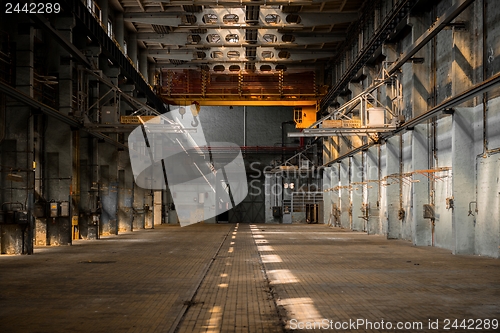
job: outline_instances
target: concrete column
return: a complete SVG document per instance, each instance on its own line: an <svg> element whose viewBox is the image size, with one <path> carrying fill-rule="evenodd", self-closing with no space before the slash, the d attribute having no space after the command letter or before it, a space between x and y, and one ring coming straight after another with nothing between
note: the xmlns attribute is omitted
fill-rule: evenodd
<svg viewBox="0 0 500 333"><path fill-rule="evenodd" d="M118 169L117 167L118 153L116 148L107 143L103 142L99 144L99 153L98 160L100 176L99 181L99 195L102 207L100 222L100 235L109 235L118 233L118 225L117 221L118 207L118 190L119 186L118 179Z"/></svg>
<svg viewBox="0 0 500 333"><path fill-rule="evenodd" d="M430 80L431 54L432 40L415 54L414 57L417 61L404 63L403 68L402 82L404 87L403 93L404 109L406 120L419 116L428 110L432 88L432 81ZM412 28L412 41L415 42L421 35L427 31L431 20L425 15L420 16L412 16L408 19L408 23Z"/></svg>
<svg viewBox="0 0 500 333"><path fill-rule="evenodd" d="M382 143L379 147L379 167L380 169L379 173L381 182L379 189L379 208L380 230L380 234L387 235L388 226L387 201L387 186L385 186L385 181L381 181L387 176L387 145Z"/></svg>
<svg viewBox="0 0 500 333"><path fill-rule="evenodd" d="M5 211L27 212L25 223L19 225L13 214L6 215L3 222L0 226L0 254L23 254L32 253L33 249L32 235L34 226L30 211L33 207L33 173L28 170L32 170L33 121L30 117L30 108L16 100L11 100L7 97L1 96L0 101L2 110L0 110L4 115L3 123L7 124L4 129L5 135L0 143L0 162L3 171L0 175L0 203L11 202L18 202L14 204L8 204L1 207ZM34 28L27 22L12 22L17 29L17 34L13 33L16 43L17 66L15 80L17 89L32 97L34 92L33 88ZM27 192L26 188L31 188Z"/></svg>
<svg viewBox="0 0 500 333"><path fill-rule="evenodd" d="M134 188L133 195L134 193L133 208L134 212L133 227L134 230L139 229L145 229L145 212L144 207L145 201L145 194L146 190L143 189L134 184Z"/></svg>
<svg viewBox="0 0 500 333"><path fill-rule="evenodd" d="M332 178L332 168L328 167L323 170L323 189L322 187L323 195L323 213L324 219L319 223L329 224L333 224L332 205L331 197L332 191L330 190L332 187L331 185L332 181L331 176Z"/></svg>
<svg viewBox="0 0 500 333"><path fill-rule="evenodd" d="M339 170L340 164L336 162L331 168L331 185L332 191L331 192L331 197L332 207L331 212L333 215L331 224L335 226L340 225L340 203L339 190L334 190L332 189L339 185L340 179L340 174Z"/></svg>
<svg viewBox="0 0 500 333"><path fill-rule="evenodd" d="M387 235L387 239L396 239L401 237L401 222L398 217L398 212L400 208L400 193L399 182L395 179L388 178L387 182L391 184L386 187L386 203L387 207L386 211L388 224ZM386 143L387 154L386 159L387 175L400 175L400 136L395 136L388 139Z"/></svg>
<svg viewBox="0 0 500 333"><path fill-rule="evenodd" d="M59 47L55 50L59 61L57 65L59 77L59 111L65 114L73 114L73 64L70 58L70 54L61 46L57 46ZM58 17L55 23L56 28L61 35L67 40L71 42L73 41L72 29L76 24L74 17L69 17Z"/></svg>
<svg viewBox="0 0 500 333"><path fill-rule="evenodd" d="M129 57L134 65L134 66L137 65L138 56L138 52L137 35L134 33L130 33L128 37L128 41L127 46L128 51L127 52Z"/></svg>
<svg viewBox="0 0 500 333"><path fill-rule="evenodd" d="M330 138L330 141L332 149L332 160L337 158L340 156L341 150L340 144L340 140L339 136L334 136Z"/></svg>
<svg viewBox="0 0 500 333"><path fill-rule="evenodd" d="M400 183L402 216L400 216L401 224L401 238L410 241L412 240L413 222L413 211L412 188L412 184L410 181L411 177L402 177ZM402 142L401 159L402 164L401 167L401 173L405 174L413 170L412 162L412 139L413 139L411 131L410 132L406 132L401 135Z"/></svg>
<svg viewBox="0 0 500 333"><path fill-rule="evenodd" d="M474 140L474 131L473 127L474 119L474 114L470 108L456 108L453 115L452 134L452 164L453 176L452 181L453 197L452 229L455 246L454 253L459 254L474 254L474 239L475 235L474 220L474 216L468 216L468 210L469 202L475 201L475 186L476 181L474 172L471 172L475 169Z"/></svg>
<svg viewBox="0 0 500 333"><path fill-rule="evenodd" d="M145 200L145 228L149 229L153 229L154 227L153 205L153 191L149 190L146 191Z"/></svg>
<svg viewBox="0 0 500 333"><path fill-rule="evenodd" d="M44 138L45 142L45 159L43 176L46 187L45 200L60 203L71 202L71 211L78 211L79 202L73 201L72 195L77 194L74 198L78 200L78 193L73 193L73 187L78 187L79 166L75 159L79 155L78 132L73 132L69 126L54 118L47 117L47 127ZM58 45L54 50L54 58L58 60L53 64L51 69L58 74L59 82L59 111L64 114L73 115L73 64L68 52ZM47 245L70 245L72 241L72 217L70 213L70 216L47 217ZM75 24L73 17L59 17L55 23L55 27L65 39L72 42L72 29Z"/></svg>
<svg viewBox="0 0 500 333"><path fill-rule="evenodd" d="M362 215L363 191L363 185L359 184L352 184L355 183L361 183L363 179L363 166L362 162L363 158L361 153L359 153L350 158L351 172L351 179L352 191L350 191L352 200L352 229L355 231L364 231L365 220L360 217Z"/></svg>
<svg viewBox="0 0 500 333"><path fill-rule="evenodd" d="M148 75L149 77L148 62L148 54L147 50L141 50L139 53L139 70L142 74L144 77L146 82L149 82Z"/></svg>
<svg viewBox="0 0 500 333"><path fill-rule="evenodd" d="M153 213L154 225L158 225L162 224L162 192L160 191L156 191L154 192L153 203Z"/></svg>
<svg viewBox="0 0 500 333"><path fill-rule="evenodd" d="M108 0L98 0L96 1L99 6L101 10L101 19L103 24L106 28L105 31L107 29L107 25L109 13L109 9Z"/></svg>
<svg viewBox="0 0 500 333"><path fill-rule="evenodd" d="M452 233L453 251L457 254L474 254L475 242L474 216L468 216L468 205L470 201L476 201L475 194L476 176L470 171L475 169L474 138L474 131L475 113L472 107L473 99L464 104L459 108L455 108L452 123L452 170L453 174L452 183L453 194ZM481 44L476 50L473 46L477 43L482 43L482 38L475 38L473 26L474 6L470 6L458 19L469 21L469 29L453 29L453 40L454 44L452 69L453 81L453 94L457 94L465 90L473 84L475 59L482 59ZM478 14L476 20L482 20Z"/></svg>
<svg viewBox="0 0 500 333"><path fill-rule="evenodd" d="M92 230L93 224L93 219L91 215L92 210L95 199L93 195L92 184L92 148L92 140L89 134L85 133L85 134L82 133L79 141L80 151L79 157L80 181L80 192L79 194L80 198L78 210L79 214L79 233L81 239L88 239L89 235L89 226ZM91 234L96 235L96 233L91 232Z"/></svg>
<svg viewBox="0 0 500 333"><path fill-rule="evenodd" d="M343 187L339 190L340 202L340 212L341 226L344 228L352 229L352 209L351 194L349 190L350 180L350 163L349 159L345 159L339 164L340 172L340 186Z"/></svg>
<svg viewBox="0 0 500 333"><path fill-rule="evenodd" d="M414 175L412 180L418 180L418 182L413 183L412 189L413 193L413 228L412 232L413 238L413 244L417 246L432 246L432 223L430 219L423 219L423 204L430 204L429 189L429 179L426 177ZM428 124L420 124L415 126L413 131L412 146L412 156L413 170L424 170L429 169L429 158L428 156L430 153L428 137Z"/></svg>
<svg viewBox="0 0 500 333"><path fill-rule="evenodd" d="M373 146L368 149L365 154L366 162L366 167L364 171L364 178L367 183L367 202L369 205L369 218L367 224L367 230L368 234L381 234L381 229L380 225L379 192L380 185L379 178L379 145Z"/></svg>
<svg viewBox="0 0 500 333"><path fill-rule="evenodd" d="M114 33L115 39L119 44L123 49L124 43L124 24L123 13L121 12L116 12L115 16L114 29Z"/></svg>
<svg viewBox="0 0 500 333"><path fill-rule="evenodd" d="M124 151L119 151L118 154L119 158L118 175L119 190L118 197L118 232L125 232L132 231L133 215L133 177L128 152Z"/></svg>

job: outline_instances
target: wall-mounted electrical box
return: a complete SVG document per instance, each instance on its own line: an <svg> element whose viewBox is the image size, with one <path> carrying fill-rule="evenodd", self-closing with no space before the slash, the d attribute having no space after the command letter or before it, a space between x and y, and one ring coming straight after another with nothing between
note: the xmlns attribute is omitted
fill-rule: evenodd
<svg viewBox="0 0 500 333"><path fill-rule="evenodd" d="M49 217L54 218L59 216L59 203L57 202L49 202Z"/></svg>
<svg viewBox="0 0 500 333"><path fill-rule="evenodd" d="M27 212L23 211L18 211L16 212L15 213L15 223L21 224L25 224L28 223L28 216Z"/></svg>
<svg viewBox="0 0 500 333"><path fill-rule="evenodd" d="M435 217L434 205L430 204L424 204L423 207L423 218L428 219L434 219Z"/></svg>
<svg viewBox="0 0 500 333"><path fill-rule="evenodd" d="M62 217L68 217L69 215L69 202L67 201L63 201L61 202L60 203L60 212L59 216Z"/></svg>
<svg viewBox="0 0 500 333"><path fill-rule="evenodd" d="M48 203L48 209L47 207L48 212L47 216L50 218L63 217L69 217L70 215L70 208L69 201L64 201L58 202L52 201Z"/></svg>
<svg viewBox="0 0 500 333"><path fill-rule="evenodd" d="M118 111L117 106L102 106L101 109L101 123L104 124L114 124L118 123Z"/></svg>
<svg viewBox="0 0 500 333"><path fill-rule="evenodd" d="M11 224L24 224L28 223L28 215L24 208L23 204L19 202L7 202L1 205L0 214L0 223Z"/></svg>

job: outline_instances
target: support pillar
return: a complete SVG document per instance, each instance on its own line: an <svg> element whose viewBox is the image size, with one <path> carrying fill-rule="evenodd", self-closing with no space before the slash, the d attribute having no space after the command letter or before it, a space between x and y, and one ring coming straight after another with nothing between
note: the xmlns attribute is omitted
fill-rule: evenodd
<svg viewBox="0 0 500 333"><path fill-rule="evenodd" d="M139 72L143 75L146 82L149 82L148 76L149 78L148 59L148 54L147 50L141 50L139 53Z"/></svg>
<svg viewBox="0 0 500 333"><path fill-rule="evenodd" d="M127 45L127 50L128 56L134 65L134 66L139 67L137 66L138 62L138 54L137 35L134 33L130 33L129 36L129 41Z"/></svg>
<svg viewBox="0 0 500 333"><path fill-rule="evenodd" d="M452 166L453 176L452 180L453 198L452 227L453 238L455 246L454 254L474 254L474 241L475 235L474 220L474 216L468 214L469 202L476 201L475 194L476 181L474 172L471 172L475 169L474 142L474 114L470 108L456 108L453 115L452 132Z"/></svg>
<svg viewBox="0 0 500 333"><path fill-rule="evenodd" d="M339 191L340 203L340 214L341 226L344 228L352 229L352 212L351 191L349 190L350 180L350 163L349 159L345 159L339 164L340 172L340 185L341 187Z"/></svg>
<svg viewBox="0 0 500 333"><path fill-rule="evenodd" d="M124 24L123 13L121 12L116 12L115 15L114 31L115 39L122 48L123 50L124 42Z"/></svg>
<svg viewBox="0 0 500 333"><path fill-rule="evenodd" d="M379 194L380 187L379 170L379 145L370 147L365 153L366 163L366 167L364 171L365 175L364 178L366 182L367 190L367 200L369 212L368 214L367 229L368 234L381 234L380 219L380 211L379 207L380 203Z"/></svg>
<svg viewBox="0 0 500 333"><path fill-rule="evenodd" d="M392 184L386 187L386 202L387 208L386 210L388 227L387 232L387 239L398 239L401 235L401 222L398 217L398 212L400 208L400 189L398 181L395 179L388 178L387 181ZM386 163L387 175L400 175L400 136L395 136L388 139L386 143L387 153L386 157L387 161Z"/></svg>
<svg viewBox="0 0 500 333"><path fill-rule="evenodd" d="M133 219L133 230L141 229L145 229L145 211L144 207L145 201L145 192L147 191L139 187L134 183L134 187L133 194L134 198L133 203L134 218Z"/></svg>
<svg viewBox="0 0 500 333"><path fill-rule="evenodd" d="M162 218L162 192L160 191L156 191L154 192L153 201L153 225L158 225L162 224L163 219Z"/></svg>
<svg viewBox="0 0 500 333"><path fill-rule="evenodd" d="M363 185L359 184L352 184L355 183L361 183L363 174L363 166L362 162L363 158L361 153L359 153L350 158L351 170L351 181L352 189L351 193L352 203L352 229L355 231L364 231L365 221L361 218L362 214L363 192Z"/></svg>
<svg viewBox="0 0 500 333"><path fill-rule="evenodd" d="M33 121L30 108L16 100L10 100L7 95L5 99L1 95L0 100L2 110L0 110L4 115L4 124L8 124L4 129L4 136L0 144L0 163L3 171L0 175L0 200L1 207L6 213L0 226L0 254L31 254L33 250L33 233L34 225L31 212L33 205L33 198L34 186L32 168ZM34 28L27 22L17 22L16 48L17 62L15 82L17 89L32 97L34 92L33 85L34 43ZM4 172L11 169L11 172Z"/></svg>
<svg viewBox="0 0 500 333"><path fill-rule="evenodd" d="M429 181L428 177L416 176L412 178L419 181L414 183L413 184L412 192L413 202L413 228L412 232L413 238L413 244L417 246L432 246L432 223L430 219L423 219L424 204L430 204L429 189ZM413 131L412 148L413 170L424 170L429 169L429 160L428 156L430 152L428 137L429 133L427 124L420 124L415 126Z"/></svg>

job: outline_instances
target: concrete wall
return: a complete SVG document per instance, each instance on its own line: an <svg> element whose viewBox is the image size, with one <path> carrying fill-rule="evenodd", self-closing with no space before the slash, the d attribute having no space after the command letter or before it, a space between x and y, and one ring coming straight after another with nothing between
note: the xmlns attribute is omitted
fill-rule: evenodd
<svg viewBox="0 0 500 333"><path fill-rule="evenodd" d="M457 254L474 254L499 258L500 230L500 157L500 89L496 88L464 101L450 112L442 114L396 134L358 154L344 158L333 165L341 168L341 188L328 194L324 202L331 205L333 196L341 196L342 227L359 230L356 219L350 225L346 207L358 206L357 197L348 195L344 188L353 187L361 180L355 175L361 168L356 162L363 153L362 181L368 189L363 194L363 203L369 204L368 233L385 235L390 238L407 240L418 246L434 246L447 249ZM472 86L477 85L500 71L500 49L498 40L500 8L494 0L475 1L454 20L465 24L446 28L414 55L415 61L405 63L397 76L402 85L403 93L402 113L406 121L419 116L443 102L451 99ZM386 61L392 61L430 27L435 18L444 14L456 0L442 0L412 13L408 19L408 27L394 37L390 45L384 45L382 52ZM359 138L335 137L324 138L323 161L327 163L349 152L350 148L359 146ZM392 106L390 88L382 87L375 93ZM374 70L363 70L368 76L362 79L361 85L365 86L374 80L371 76ZM431 205L434 210L433 218L424 218L424 205ZM336 99L340 104L349 101L349 96ZM370 69L378 69L383 63L372 63ZM338 64L337 73L345 68L345 64ZM358 214L353 208L353 216ZM325 207L325 213L331 210Z"/></svg>

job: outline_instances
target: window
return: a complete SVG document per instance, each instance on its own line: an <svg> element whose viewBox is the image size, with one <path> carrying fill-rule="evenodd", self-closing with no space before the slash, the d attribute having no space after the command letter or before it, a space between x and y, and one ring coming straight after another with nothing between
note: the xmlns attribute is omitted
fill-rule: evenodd
<svg viewBox="0 0 500 333"><path fill-rule="evenodd" d="M112 22L110 18L108 18L107 27L107 33L110 38L113 38L113 27Z"/></svg>
<svg viewBox="0 0 500 333"><path fill-rule="evenodd" d="M227 57L231 59L239 58L240 57L240 53L237 51L228 51L227 53Z"/></svg>
<svg viewBox="0 0 500 333"><path fill-rule="evenodd" d="M269 24L274 24L279 23L280 19L279 15L275 14L269 14L265 16L265 22Z"/></svg>
<svg viewBox="0 0 500 333"><path fill-rule="evenodd" d="M229 67L229 71L235 72L240 71L240 66L238 65L232 65Z"/></svg>
<svg viewBox="0 0 500 333"><path fill-rule="evenodd" d="M211 54L211 58L215 59L220 58L224 57L223 56L223 52L221 51L213 51Z"/></svg>
<svg viewBox="0 0 500 333"><path fill-rule="evenodd" d="M218 16L215 14L211 13L209 14L205 14L203 17L203 22L206 24L216 24L218 21Z"/></svg>
<svg viewBox="0 0 500 333"><path fill-rule="evenodd" d="M210 43L220 43L221 41L220 35L216 34L208 34L206 38L207 42Z"/></svg>
<svg viewBox="0 0 500 333"><path fill-rule="evenodd" d="M260 71L264 72L269 71L271 71L272 67L269 65L261 65L260 67Z"/></svg>
<svg viewBox="0 0 500 333"><path fill-rule="evenodd" d="M228 34L227 36L226 34L225 40L230 43L238 43L239 39L239 36L236 34Z"/></svg>
<svg viewBox="0 0 500 333"><path fill-rule="evenodd" d="M231 24L238 23L239 19L238 15L234 14L225 14L223 18L223 23L227 24Z"/></svg>
<svg viewBox="0 0 500 333"><path fill-rule="evenodd" d="M128 54L127 43L124 39L123 44L123 51L126 56Z"/></svg>
<svg viewBox="0 0 500 333"><path fill-rule="evenodd" d="M277 39L276 35L272 34L264 34L263 38L265 42L271 43L275 43L277 40Z"/></svg>
<svg viewBox="0 0 500 333"><path fill-rule="evenodd" d="M223 72L225 69L226 68L222 65L217 65L213 67L213 70L216 72Z"/></svg>
<svg viewBox="0 0 500 333"><path fill-rule="evenodd" d="M274 53L271 51L263 51L261 54L263 59L270 59L274 58Z"/></svg>

